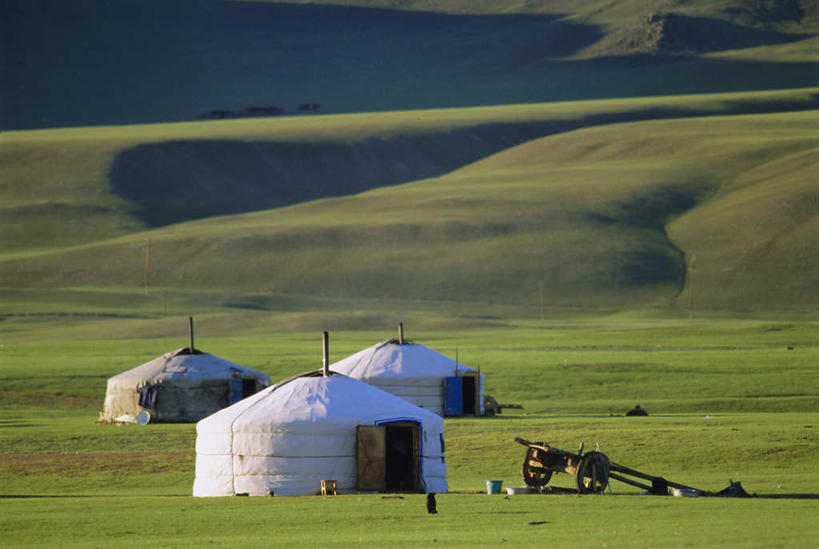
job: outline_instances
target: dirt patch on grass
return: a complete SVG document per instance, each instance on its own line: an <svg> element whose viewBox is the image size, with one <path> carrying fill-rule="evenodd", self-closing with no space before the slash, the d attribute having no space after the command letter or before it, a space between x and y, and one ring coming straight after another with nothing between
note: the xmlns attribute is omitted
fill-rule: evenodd
<svg viewBox="0 0 819 549"><path fill-rule="evenodd" d="M10 475L21 476L52 475L67 476L88 476L103 473L138 475L143 474L186 471L195 471L195 451L183 451L153 452L146 451L140 452L57 453L8 453L0 454L0 476Z"/></svg>

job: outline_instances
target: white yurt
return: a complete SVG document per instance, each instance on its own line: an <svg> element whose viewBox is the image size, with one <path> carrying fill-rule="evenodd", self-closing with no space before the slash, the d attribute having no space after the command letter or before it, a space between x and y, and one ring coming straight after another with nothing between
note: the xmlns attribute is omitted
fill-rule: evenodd
<svg viewBox="0 0 819 549"><path fill-rule="evenodd" d="M322 492L322 484L335 487L336 493L380 491L442 493L447 491L443 421L441 417L360 381L332 372L326 367L322 370L303 374L281 382L204 419L197 424L196 455L196 475L193 488L193 496L267 495L288 496L315 495Z"/></svg>
<svg viewBox="0 0 819 549"><path fill-rule="evenodd" d="M425 346L410 342L403 337L403 326L399 324L399 337L376 344L331 365L333 371L355 378L405 399L414 404L442 416L484 415L484 381L483 374Z"/></svg>
<svg viewBox="0 0 819 549"><path fill-rule="evenodd" d="M108 422L120 421L159 422L195 422L249 396L270 385L270 379L267 374L234 363L214 355L202 352L194 348L191 323L191 346L167 353L148 362L110 378L107 383L107 388L101 420Z"/></svg>

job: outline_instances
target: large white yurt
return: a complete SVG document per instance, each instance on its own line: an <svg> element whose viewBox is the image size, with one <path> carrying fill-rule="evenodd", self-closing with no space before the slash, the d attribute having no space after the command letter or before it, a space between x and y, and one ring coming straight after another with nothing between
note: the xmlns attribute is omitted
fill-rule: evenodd
<svg viewBox="0 0 819 549"><path fill-rule="evenodd" d="M270 379L267 374L234 363L214 355L202 352L194 348L191 323L191 343L188 347L169 352L146 363L112 377L108 380L102 420L109 422L125 419L142 423L153 422L195 422L249 396L270 385Z"/></svg>
<svg viewBox="0 0 819 549"><path fill-rule="evenodd" d="M332 370L365 382L405 399L414 404L442 416L484 415L484 381L483 374L423 345L411 343L403 337L403 326L399 324L399 337L376 344L331 365Z"/></svg>
<svg viewBox="0 0 819 549"><path fill-rule="evenodd" d="M322 484L334 486L337 493L380 491L441 493L447 491L442 418L381 390L354 379L324 369L289 379L201 420L197 425L196 454L196 475L193 488L193 496L267 495L286 496L315 495L321 492Z"/></svg>

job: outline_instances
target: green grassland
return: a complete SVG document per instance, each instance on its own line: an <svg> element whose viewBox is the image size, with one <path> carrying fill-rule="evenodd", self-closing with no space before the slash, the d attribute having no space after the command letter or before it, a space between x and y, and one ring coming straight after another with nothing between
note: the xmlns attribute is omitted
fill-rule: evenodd
<svg viewBox="0 0 819 549"><path fill-rule="evenodd" d="M819 502L819 398L816 365L819 344L813 291L817 115L812 90L319 117L3 133L5 212L21 212L2 231L0 351L0 531L7 546L234 545L486 546L502 543L542 547L544 540L570 546L795 546L819 534L812 518ZM427 516L422 495L351 495L336 497L192 499L194 425L96 426L107 377L185 344L185 314L197 317L197 347L269 373L275 380L318 366L320 329L332 330L331 360L339 359L390 335L399 319L407 322L408 336L482 370L488 392L500 401L524 406L495 418L446 419L449 493L438 496L440 514ZM366 157L369 140L393 141L394 158L434 166L429 177L378 187L376 177L359 193L218 217L178 212L178 203L163 209L168 225L146 217L141 205L112 184L112 170L123 155L151 144L153 160L168 153L169 182L184 171L173 155L202 154L195 148L170 146L206 140L345 145ZM523 449L513 437L545 440L565 449L597 445L617 462L711 491L738 479L757 499L654 498L617 483L605 496L490 496L480 493L489 477L519 487ZM439 164L424 159L444 144L457 160ZM183 203L203 194L196 177L182 186ZM637 402L650 411L649 418L625 418L622 413ZM478 159L462 143L484 139ZM571 487L572 478L558 477L554 484Z"/></svg>
<svg viewBox="0 0 819 549"><path fill-rule="evenodd" d="M220 546L604 546L627 547L683 546L800 547L819 536L819 325L816 318L819 233L818 3L729 0L641 2L483 0L119 1L8 0L0 9L2 93L0 131L0 538L4 547ZM320 332L330 330L333 362L390 336L403 320L409 338L480 369L497 401L523 405L492 418L446 418L449 493L438 495L439 515L428 515L420 494L287 498L193 498L195 425L97 426L108 377L187 344L187 315L196 316L197 347L281 379L320 366ZM523 450L516 435L572 450L597 445L616 462L713 492L737 480L757 498L649 498L616 481L606 496L487 496L486 479L520 487ZM320 101L320 114L190 122L208 111L276 104L293 114L297 104ZM651 413L643 419L623 416L637 402ZM555 485L572 486L572 478L558 475Z"/></svg>
<svg viewBox="0 0 819 549"><path fill-rule="evenodd" d="M107 377L184 343L183 317L143 319L6 319L2 325L0 412L0 528L6 546L91 546L153 544L162 546L314 544L380 546L542 545L544 539L567 546L793 546L819 534L813 516L819 504L819 380L815 366L819 353L819 324L804 321L661 318L653 314L571 314L547 311L544 320L512 321L468 328L409 328L409 337L482 370L486 377L486 390L501 402L523 404L523 410L506 410L495 418L450 418L445 422L450 493L438 496L439 515L427 515L422 495L351 495L334 498L190 498L194 467L194 425L155 424L144 426L95 425ZM525 448L513 442L516 435L570 449L598 444L616 462L706 490L719 491L733 478L759 497L751 499L639 497L639 490L616 482L604 496L485 496L485 479L504 479L504 486L521 486L520 466ZM317 366L320 354L320 333L269 330L279 322L268 313L250 313L254 318L229 338L217 314L198 323L197 347L266 372L277 379ZM331 361L339 359L389 335L391 328L373 329L338 330L331 333ZM153 325L157 335L125 335L137 322ZM638 402L651 413L646 418L626 418L622 413ZM554 485L572 487L572 477L557 476ZM74 340L76 329L96 334ZM439 320L416 318L419 327ZM248 335L252 323L263 335Z"/></svg>

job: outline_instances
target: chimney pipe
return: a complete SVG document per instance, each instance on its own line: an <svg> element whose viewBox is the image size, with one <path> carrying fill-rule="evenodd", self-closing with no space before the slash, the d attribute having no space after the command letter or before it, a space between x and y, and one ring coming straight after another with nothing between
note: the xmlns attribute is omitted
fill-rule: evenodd
<svg viewBox="0 0 819 549"><path fill-rule="evenodd" d="M324 376L329 376L329 335L327 331L323 331L323 370L322 372Z"/></svg>
<svg viewBox="0 0 819 549"><path fill-rule="evenodd" d="M190 353L193 354L194 352L194 334L193 317L189 315L189 337Z"/></svg>
<svg viewBox="0 0 819 549"><path fill-rule="evenodd" d="M404 335L403 322L399 322L399 336L398 341L401 345L405 344Z"/></svg>

